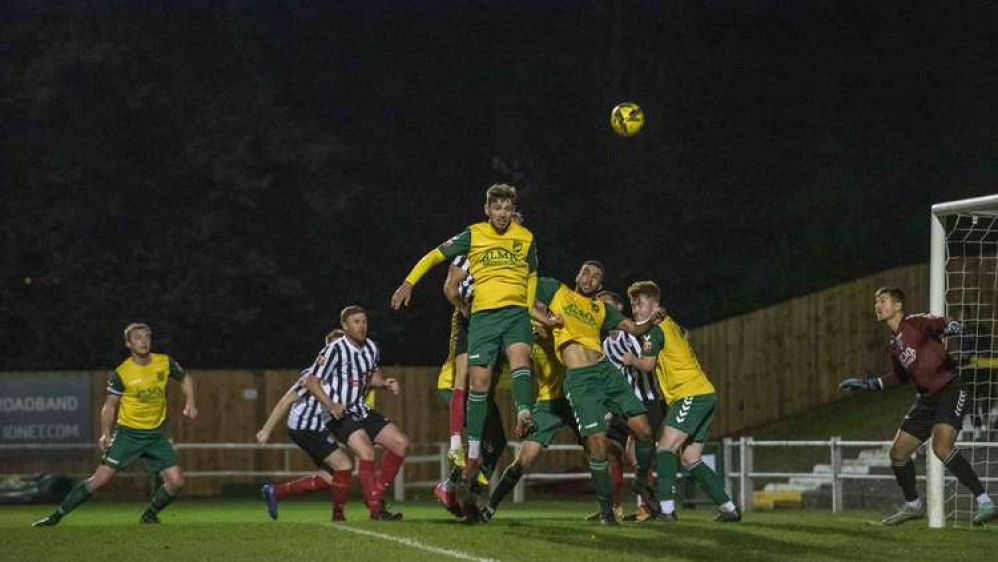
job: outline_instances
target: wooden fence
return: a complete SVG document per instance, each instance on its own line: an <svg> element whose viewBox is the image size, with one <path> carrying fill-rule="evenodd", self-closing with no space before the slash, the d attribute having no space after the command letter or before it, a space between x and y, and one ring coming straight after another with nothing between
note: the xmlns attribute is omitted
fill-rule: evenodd
<svg viewBox="0 0 998 562"><path fill-rule="evenodd" d="M714 435L731 435L840 398L836 383L844 376L885 371L889 364L884 345L888 334L873 315L873 291L880 285L898 285L908 293L908 311L924 311L928 303L928 268L923 264L894 269L691 331L691 339L706 370L719 391L719 410L714 423ZM274 404L298 376L298 370L190 370L196 382L200 418L191 422L182 416L182 396L177 385L170 383L169 409L173 439L178 442L251 442ZM399 379L404 392L398 397L380 393L376 408L399 424L416 445L447 440L447 410L436 394L437 367L384 367L386 375ZM185 470L283 470L283 453L271 450L188 450L181 453L181 464ZM63 472L86 473L97 463L96 453L9 455L4 451L0 463L0 473ZM585 464L579 453L559 452L546 455L542 470L583 471ZM92 377L94 439L99 429L99 405L103 400L106 372L93 372ZM224 484L218 479L191 479L191 494L217 494ZM423 465L406 467L406 479L425 480L436 476L438 467ZM498 398L508 432L512 432L511 400L508 392L500 392ZM303 453L292 453L292 470L311 470L310 462ZM281 424L272 442L289 442ZM253 479L227 479L226 483L251 483ZM126 481L115 486L130 487Z"/></svg>

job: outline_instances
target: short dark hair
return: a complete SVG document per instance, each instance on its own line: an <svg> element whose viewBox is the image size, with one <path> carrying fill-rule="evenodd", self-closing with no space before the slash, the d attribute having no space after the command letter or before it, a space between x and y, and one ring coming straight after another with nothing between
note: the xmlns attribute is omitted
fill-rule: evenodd
<svg viewBox="0 0 998 562"><path fill-rule="evenodd" d="M600 261L594 260L586 260L581 267L590 266L596 267L600 270L604 277L606 276L606 269L604 265Z"/></svg>
<svg viewBox="0 0 998 562"><path fill-rule="evenodd" d="M348 318L356 314L367 314L365 309L358 305L350 305L342 309L340 316L340 320L341 324L345 324Z"/></svg>
<svg viewBox="0 0 998 562"><path fill-rule="evenodd" d="M888 286L884 286L877 289L875 293L875 297L878 297L885 294L894 300L902 303L903 304L905 300L905 293L900 288Z"/></svg>

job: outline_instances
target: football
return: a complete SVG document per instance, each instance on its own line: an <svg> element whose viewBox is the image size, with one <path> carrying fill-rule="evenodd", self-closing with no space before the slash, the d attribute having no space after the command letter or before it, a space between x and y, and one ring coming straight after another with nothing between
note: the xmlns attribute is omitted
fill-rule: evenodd
<svg viewBox="0 0 998 562"><path fill-rule="evenodd" d="M613 130L619 135L625 137L635 136L643 127L645 120L644 112L637 104L630 102L624 102L613 108L610 118L610 123Z"/></svg>

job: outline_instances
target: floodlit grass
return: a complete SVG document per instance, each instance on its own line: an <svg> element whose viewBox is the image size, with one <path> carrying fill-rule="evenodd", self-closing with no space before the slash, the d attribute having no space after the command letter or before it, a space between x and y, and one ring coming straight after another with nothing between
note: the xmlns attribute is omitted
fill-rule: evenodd
<svg viewBox="0 0 998 562"><path fill-rule="evenodd" d="M581 521L594 502L532 502L504 509L490 524L470 527L459 524L435 504L410 502L395 506L406 514L403 523L369 522L357 504L348 513L350 523L331 525L327 503L315 501L288 501L281 505L280 521L270 522L260 501L201 501L182 498L161 515L163 526L145 528L137 523L143 504L91 501L54 528L29 528L30 523L48 513L50 506L0 506L0 547L4 560L143 560L375 560L383 562L437 561L463 559L588 561L701 560L733 560L739 562L786 560L864 561L869 560L961 560L994 560L998 534L994 529L959 528L929 531L923 521L910 523L894 529L869 524L881 514L858 512L836 515L826 512L789 512L749 513L741 524L711 523L709 511L682 511L678 524L630 523L612 529ZM376 535L341 530L338 526ZM447 553L422 548L451 550Z"/></svg>

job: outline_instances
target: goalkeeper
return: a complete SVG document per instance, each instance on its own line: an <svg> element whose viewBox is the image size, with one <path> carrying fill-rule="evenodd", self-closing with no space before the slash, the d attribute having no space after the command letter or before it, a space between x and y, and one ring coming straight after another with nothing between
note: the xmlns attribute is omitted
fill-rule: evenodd
<svg viewBox="0 0 998 562"><path fill-rule="evenodd" d="M912 381L919 393L917 399L902 421L889 453L896 479L903 492L905 503L894 513L882 520L884 525L895 525L925 516L925 503L916 490L916 474L912 456L918 446L931 437L933 452L953 475L976 496L978 512L972 521L976 526L998 518L998 510L986 492L973 468L954 445L968 404L968 396L963 382L955 373L955 366L947 354L942 337L959 333L963 327L957 322L926 314L904 315L904 292L898 288L884 287L875 291L875 314L892 332L889 347L893 365L892 371L881 377L847 378L838 385L843 390L879 390Z"/></svg>

